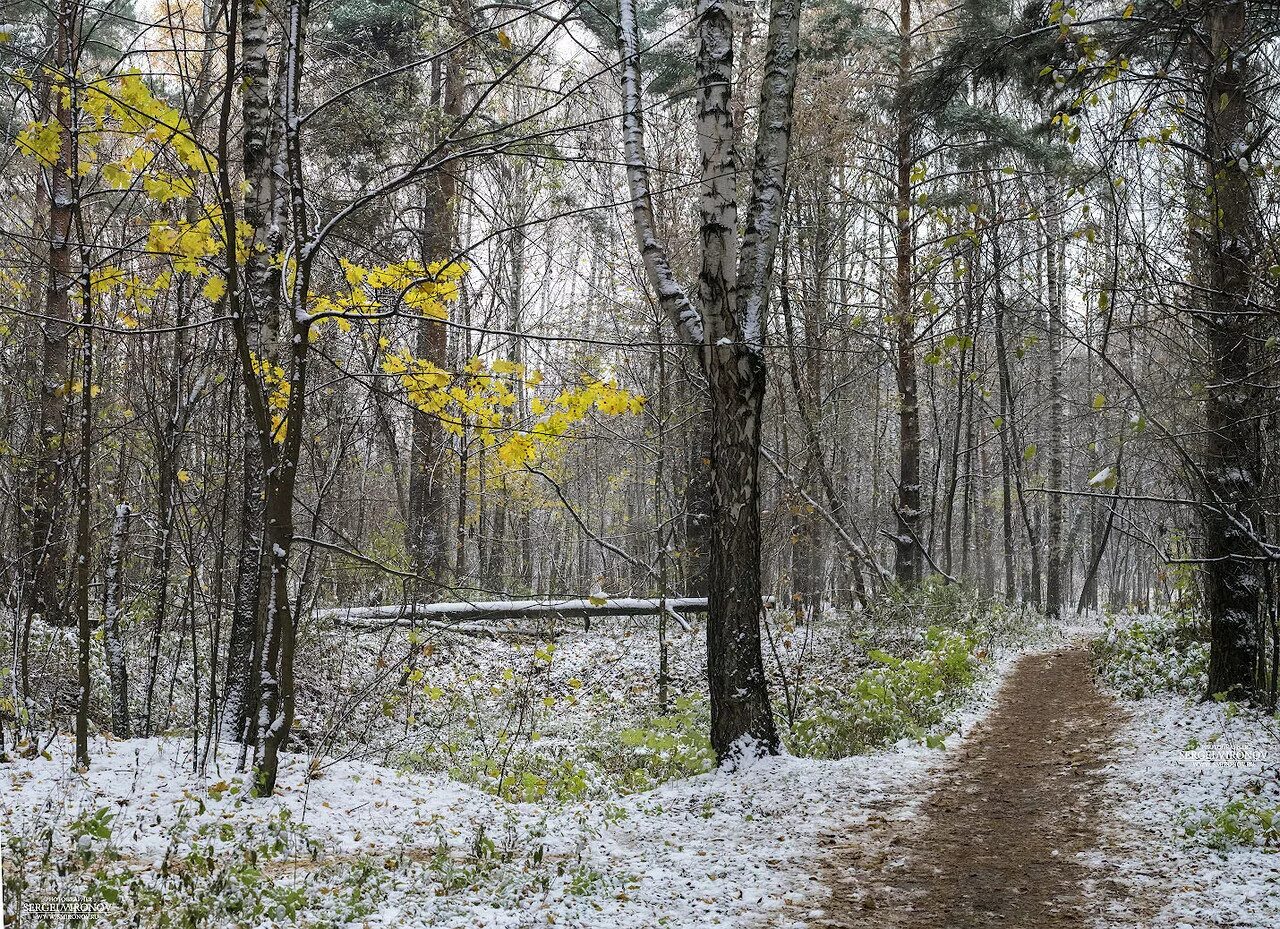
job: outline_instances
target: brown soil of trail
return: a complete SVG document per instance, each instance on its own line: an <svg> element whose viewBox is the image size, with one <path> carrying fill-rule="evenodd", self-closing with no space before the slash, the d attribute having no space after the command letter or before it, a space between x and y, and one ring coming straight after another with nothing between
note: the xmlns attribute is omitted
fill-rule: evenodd
<svg viewBox="0 0 1280 929"><path fill-rule="evenodd" d="M833 895L821 926L907 929L1087 929L1107 890L1080 857L1099 844L1097 796L1121 711L1094 687L1088 652L1078 647L1020 658L999 692L994 710L939 774L931 793L907 819L886 810L870 833L835 841L829 877Z"/></svg>

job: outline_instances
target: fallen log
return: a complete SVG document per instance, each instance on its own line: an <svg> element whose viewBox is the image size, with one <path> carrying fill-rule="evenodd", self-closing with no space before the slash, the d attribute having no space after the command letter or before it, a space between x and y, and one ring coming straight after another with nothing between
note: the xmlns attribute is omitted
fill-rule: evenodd
<svg viewBox="0 0 1280 929"><path fill-rule="evenodd" d="M705 612L708 608L708 598L673 597L669 598L602 598L428 603L326 608L313 611L313 616L347 628L363 631L397 626L438 628L473 634L495 633L501 630L475 625L481 620L500 621L656 615L666 612L686 633L691 630L682 613ZM764 600L765 607L772 607L774 600L770 597Z"/></svg>

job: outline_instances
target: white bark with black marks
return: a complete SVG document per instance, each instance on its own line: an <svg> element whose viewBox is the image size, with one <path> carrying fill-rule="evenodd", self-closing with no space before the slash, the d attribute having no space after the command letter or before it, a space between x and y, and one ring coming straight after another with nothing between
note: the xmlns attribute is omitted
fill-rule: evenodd
<svg viewBox="0 0 1280 929"><path fill-rule="evenodd" d="M707 638L712 744L722 762L752 752L775 753L780 747L767 692L761 646L760 483L761 423L766 374L763 352L767 306L785 190L798 51L799 0L772 0L751 197L744 240L738 240L733 84L733 22L723 0L701 0L697 9L698 52L697 75L701 264L695 308L687 290L676 281L654 229L643 131L638 29L633 0L621 0L619 45L623 66L623 129L637 243L657 298L680 334L700 349L711 398L712 503L708 633Z"/></svg>

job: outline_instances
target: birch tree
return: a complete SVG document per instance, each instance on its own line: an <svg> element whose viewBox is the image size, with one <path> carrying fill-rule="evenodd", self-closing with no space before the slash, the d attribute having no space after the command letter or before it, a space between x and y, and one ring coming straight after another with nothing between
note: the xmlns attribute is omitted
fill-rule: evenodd
<svg viewBox="0 0 1280 929"><path fill-rule="evenodd" d="M621 0L619 7L619 46L622 63L623 136L635 234L651 287L678 333L698 350L708 380L712 419L712 499L707 640L712 745L722 762L745 750L744 738L770 754L780 748L765 682L761 649L760 474L761 421L766 373L764 342L774 258L785 201L785 185L798 54L799 0L772 0L750 197L743 236L739 242L732 96L734 29L727 7L718 0L701 0L697 9L697 130L701 160L700 186L701 262L696 291L691 293L676 278L653 224L652 197L644 135L639 33L634 0Z"/></svg>

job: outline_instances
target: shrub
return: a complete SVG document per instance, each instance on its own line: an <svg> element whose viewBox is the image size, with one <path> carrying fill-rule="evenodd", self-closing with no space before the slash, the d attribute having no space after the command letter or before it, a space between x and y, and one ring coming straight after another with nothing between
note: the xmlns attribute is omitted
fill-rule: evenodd
<svg viewBox="0 0 1280 929"><path fill-rule="evenodd" d="M1023 604L1011 604L972 588L932 578L917 587L905 589L890 584L873 605L867 617L872 621L866 631L878 642L892 641L896 637L898 646L906 647L921 628L938 627L954 630L972 637L978 646L989 648L1019 644L1047 622L1045 615Z"/></svg>
<svg viewBox="0 0 1280 929"><path fill-rule="evenodd" d="M868 654L876 665L857 677L850 688L811 683L806 689L803 704L809 709L793 724L787 740L789 749L797 755L822 758L841 758L907 738L939 744L942 736L933 731L942 724L959 695L974 682L977 665L972 637L933 626L924 633L924 649L918 657L902 659L877 650Z"/></svg>
<svg viewBox="0 0 1280 929"><path fill-rule="evenodd" d="M1270 848L1280 846L1280 807L1271 806L1256 796L1232 800L1220 808L1201 811L1185 816L1182 823L1186 837L1223 852L1234 847L1258 845Z"/></svg>
<svg viewBox="0 0 1280 929"><path fill-rule="evenodd" d="M473 756L469 764L455 767L449 772L454 779L470 784L510 802L534 803L549 800L567 802L585 799L591 791L592 782L588 771L571 759L554 757L528 749L519 749L499 761L481 755Z"/></svg>
<svg viewBox="0 0 1280 929"><path fill-rule="evenodd" d="M646 790L672 779L704 773L715 767L716 759L707 734L709 727L709 709L706 699L683 695L675 700L674 711L668 715L655 717L640 727L623 730L617 738L625 751L619 778L619 787L625 793Z"/></svg>
<svg viewBox="0 0 1280 929"><path fill-rule="evenodd" d="M1107 618L1104 624L1104 634L1093 642L1098 673L1113 688L1124 696L1135 698L1169 692L1195 696L1203 693L1207 683L1208 645L1203 639L1203 627L1189 614L1179 612L1160 616Z"/></svg>

